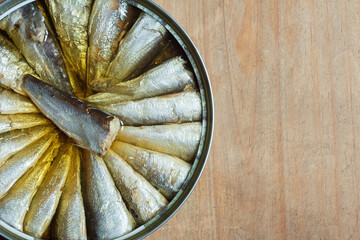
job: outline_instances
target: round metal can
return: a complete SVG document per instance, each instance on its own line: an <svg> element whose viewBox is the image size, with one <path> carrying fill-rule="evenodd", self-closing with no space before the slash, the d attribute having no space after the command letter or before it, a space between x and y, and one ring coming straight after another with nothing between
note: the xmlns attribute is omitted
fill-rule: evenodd
<svg viewBox="0 0 360 240"><path fill-rule="evenodd" d="M202 102L202 129L201 138L197 154L190 172L181 189L166 207L161 212L148 222L129 233L116 239L141 239L147 236L157 229L173 216L178 209L184 204L196 185L201 175L207 160L212 140L214 124L214 105L210 81L203 61L193 42L184 30L167 12L150 0L123 0L128 2L143 11L149 14L163 24L176 40L184 51L194 71ZM0 20L15 10L35 0L0 0ZM36 239L13 228L0 220L0 235L10 239Z"/></svg>

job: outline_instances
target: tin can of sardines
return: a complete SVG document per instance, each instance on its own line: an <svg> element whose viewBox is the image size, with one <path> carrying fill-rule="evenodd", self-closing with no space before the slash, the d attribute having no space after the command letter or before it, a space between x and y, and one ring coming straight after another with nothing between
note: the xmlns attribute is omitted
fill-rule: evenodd
<svg viewBox="0 0 360 240"><path fill-rule="evenodd" d="M168 220L182 205L191 193L200 177L207 161L213 134L214 109L211 86L205 66L195 46L187 34L171 16L150 0L47 0L43 1L23 0L0 0L0 180L0 235L12 239L140 239L150 234Z"/></svg>

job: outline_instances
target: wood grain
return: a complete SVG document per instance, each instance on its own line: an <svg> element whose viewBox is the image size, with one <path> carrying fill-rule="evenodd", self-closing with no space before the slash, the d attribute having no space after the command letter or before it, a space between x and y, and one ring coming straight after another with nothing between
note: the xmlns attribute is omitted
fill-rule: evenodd
<svg viewBox="0 0 360 240"><path fill-rule="evenodd" d="M154 0L183 26L197 46L207 66L212 84L216 110L214 139L209 161L197 187L186 203L172 219L146 239L360 239L359 213L360 209L360 152L360 2L356 0L303 1L273 0L266 1L256 0Z"/></svg>

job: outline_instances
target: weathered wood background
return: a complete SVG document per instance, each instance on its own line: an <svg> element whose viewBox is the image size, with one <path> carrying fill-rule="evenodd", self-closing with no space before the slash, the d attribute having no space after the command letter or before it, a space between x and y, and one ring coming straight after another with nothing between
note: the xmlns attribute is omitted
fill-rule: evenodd
<svg viewBox="0 0 360 240"><path fill-rule="evenodd" d="M296 1L282 0L275 1L243 0L155 0L183 26L197 46L207 66L212 83L216 110L214 139L209 161L198 185L188 201L172 219L146 239L360 239L360 82L360 1L335 0L321 1L300 0Z"/></svg>

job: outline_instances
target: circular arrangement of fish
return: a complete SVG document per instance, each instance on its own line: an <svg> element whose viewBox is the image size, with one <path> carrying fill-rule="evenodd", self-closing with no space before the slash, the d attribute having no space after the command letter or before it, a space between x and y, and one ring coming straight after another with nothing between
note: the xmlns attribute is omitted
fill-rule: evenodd
<svg viewBox="0 0 360 240"><path fill-rule="evenodd" d="M202 106L193 72L182 49L164 26L150 15L121 0L48 0L28 4L13 12L0 21L0 219L12 227L37 238L71 239L111 239L122 236L147 222L162 211L181 188L190 170L198 148L201 134Z"/></svg>

